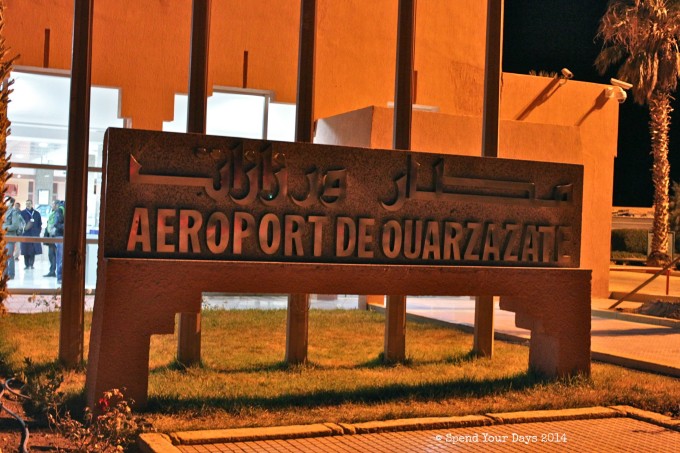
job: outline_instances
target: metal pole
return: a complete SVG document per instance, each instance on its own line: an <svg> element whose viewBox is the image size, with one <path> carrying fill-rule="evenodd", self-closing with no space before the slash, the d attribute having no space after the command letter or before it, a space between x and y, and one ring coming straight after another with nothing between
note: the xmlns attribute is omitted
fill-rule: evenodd
<svg viewBox="0 0 680 453"><path fill-rule="evenodd" d="M296 127L295 133L296 141L300 142L313 143L313 124L314 80L316 17L316 0L301 0L299 47L297 90ZM303 363L307 361L308 341L308 315L310 300L310 294L289 294L287 312L286 353L285 362L292 364Z"/></svg>
<svg viewBox="0 0 680 453"><path fill-rule="evenodd" d="M193 0L192 13L190 72L188 100L187 132L192 133L205 134L207 118L208 65L211 0ZM188 366L200 363L201 359L201 318L200 313L180 313L178 326L177 359L180 363Z"/></svg>
<svg viewBox="0 0 680 453"><path fill-rule="evenodd" d="M499 137L500 96L502 69L503 16L504 0L487 0L487 23L483 118L482 157L498 157ZM473 351L480 356L493 356L494 342L494 317L493 296L477 296L475 300L475 317Z"/></svg>
<svg viewBox="0 0 680 453"><path fill-rule="evenodd" d="M499 129L500 100L502 69L503 25L504 5L504 0L487 0L487 15L486 56L484 90L483 124L482 155L489 157L498 157Z"/></svg>
<svg viewBox="0 0 680 453"><path fill-rule="evenodd" d="M93 12L93 0L75 0L69 123L65 213L62 274L62 300L59 351L59 359L65 366L74 367L81 363L83 359L84 329L84 295L86 252L85 236L86 232L86 207L90 110L91 67Z"/></svg>
<svg viewBox="0 0 680 453"><path fill-rule="evenodd" d="M316 0L301 0L298 70L297 91L296 126L295 138L297 142L304 142L311 143L313 139L313 121L314 85L314 66L316 19Z"/></svg>
<svg viewBox="0 0 680 453"><path fill-rule="evenodd" d="M414 48L415 20L415 0L399 0L397 41L395 95L393 134L393 149L411 150L411 134L413 90Z"/></svg>
<svg viewBox="0 0 680 453"><path fill-rule="evenodd" d="M211 0L193 0L192 24L189 89L188 98L188 109L187 132L205 134L206 126L208 83L208 65L209 35Z"/></svg>

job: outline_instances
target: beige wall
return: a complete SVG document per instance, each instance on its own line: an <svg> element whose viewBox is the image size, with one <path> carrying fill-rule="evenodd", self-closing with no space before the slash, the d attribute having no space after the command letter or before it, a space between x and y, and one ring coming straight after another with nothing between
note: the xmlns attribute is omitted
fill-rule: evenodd
<svg viewBox="0 0 680 453"><path fill-rule="evenodd" d="M604 85L570 81L562 86L553 79L509 74L504 74L502 96L502 119L500 129L499 157L580 164L584 166L584 190L581 253L581 267L593 270L592 294L596 297L608 297L608 275L610 251L611 207L613 180L613 162L616 152L618 113L618 102L603 98ZM412 149L448 154L481 155L482 116L465 116L415 111L413 116L412 137ZM377 148L391 148L393 109L373 106L319 121L316 141L322 143L343 144Z"/></svg>
<svg viewBox="0 0 680 453"><path fill-rule="evenodd" d="M94 7L92 84L122 88L121 116L132 120L132 128L162 129L162 122L173 120L174 93L187 93L191 16L191 0L96 0ZM384 106L393 99L396 48L397 0L318 0L317 15L315 117L326 117L370 105ZM243 51L249 51L248 88L274 90L278 102L295 102L296 90L300 0L220 0L212 2L209 86L241 87L243 80ZM427 0L418 3L415 68L418 73L418 103L440 106L443 112L462 115L480 114L483 77L486 3L475 0ZM70 69L74 0L4 0L6 4L6 38L12 52L19 55L16 65L43 67L45 29L50 29L49 68Z"/></svg>
<svg viewBox="0 0 680 453"><path fill-rule="evenodd" d="M606 292L606 277L602 271L608 262L610 211L618 106L602 97L603 86L570 81L563 86L544 78L505 74L503 82L501 156L583 163L586 171L582 265L596 268L593 294L602 295ZM187 93L192 0L97 0L94 4L92 84L121 88L121 116L131 119L132 128L161 129L163 121L173 120L174 93ZM486 2L475 0L426 0L418 2L416 22L415 69L417 73L417 103L438 106L442 115L415 114L413 128L414 149L473 154L480 153L486 14ZM393 100L396 45L397 0L318 0L317 15L315 118L327 118L373 105L383 107ZM244 50L249 51L248 88L273 90L278 101L295 103L300 0L217 0L212 2L209 86L242 87ZM11 52L19 55L16 65L43 67L45 29L50 29L49 68L70 69L74 0L4 0L7 6L5 33ZM342 132L337 143L365 143L382 148L391 148L391 112L377 107L371 114L374 121L361 134Z"/></svg>

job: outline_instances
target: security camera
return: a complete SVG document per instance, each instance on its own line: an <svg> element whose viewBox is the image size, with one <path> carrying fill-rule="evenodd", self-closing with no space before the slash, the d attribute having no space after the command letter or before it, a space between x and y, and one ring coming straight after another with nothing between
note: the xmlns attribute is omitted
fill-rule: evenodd
<svg viewBox="0 0 680 453"><path fill-rule="evenodd" d="M610 78L610 83L615 86L619 87L625 90L630 90L633 86L632 84L615 78Z"/></svg>
<svg viewBox="0 0 680 453"><path fill-rule="evenodd" d="M621 87L617 86L613 86L611 87L607 87L605 91L605 96L610 99L616 99L620 103L624 103L627 98L627 94Z"/></svg>
<svg viewBox="0 0 680 453"><path fill-rule="evenodd" d="M574 75L573 74L570 70L566 68L562 68L561 71L562 76L566 79L570 79L573 78Z"/></svg>

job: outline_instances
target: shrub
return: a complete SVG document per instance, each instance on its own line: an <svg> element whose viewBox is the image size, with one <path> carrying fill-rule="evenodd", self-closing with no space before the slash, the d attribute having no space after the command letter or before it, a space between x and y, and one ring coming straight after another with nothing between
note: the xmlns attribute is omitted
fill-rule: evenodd
<svg viewBox="0 0 680 453"><path fill-rule="evenodd" d="M617 229L611 232L611 251L618 251L636 253L647 255L648 230L632 229Z"/></svg>

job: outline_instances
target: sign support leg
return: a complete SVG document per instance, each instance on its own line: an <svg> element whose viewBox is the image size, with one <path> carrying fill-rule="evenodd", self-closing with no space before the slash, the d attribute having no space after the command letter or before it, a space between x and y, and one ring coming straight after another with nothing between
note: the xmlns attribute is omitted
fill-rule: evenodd
<svg viewBox="0 0 680 453"><path fill-rule="evenodd" d="M385 330L384 353L384 360L387 362L397 362L404 361L406 357L405 350L406 296L402 295L388 295L385 312Z"/></svg>
<svg viewBox="0 0 680 453"><path fill-rule="evenodd" d="M308 324L309 302L309 294L289 294L288 299L287 322L286 345L286 355L285 359L288 364L301 364L307 362L308 340Z"/></svg>
<svg viewBox="0 0 680 453"><path fill-rule="evenodd" d="M475 318L474 329L473 352L480 357L493 357L494 341L494 317L493 296L477 296L475 299Z"/></svg>

